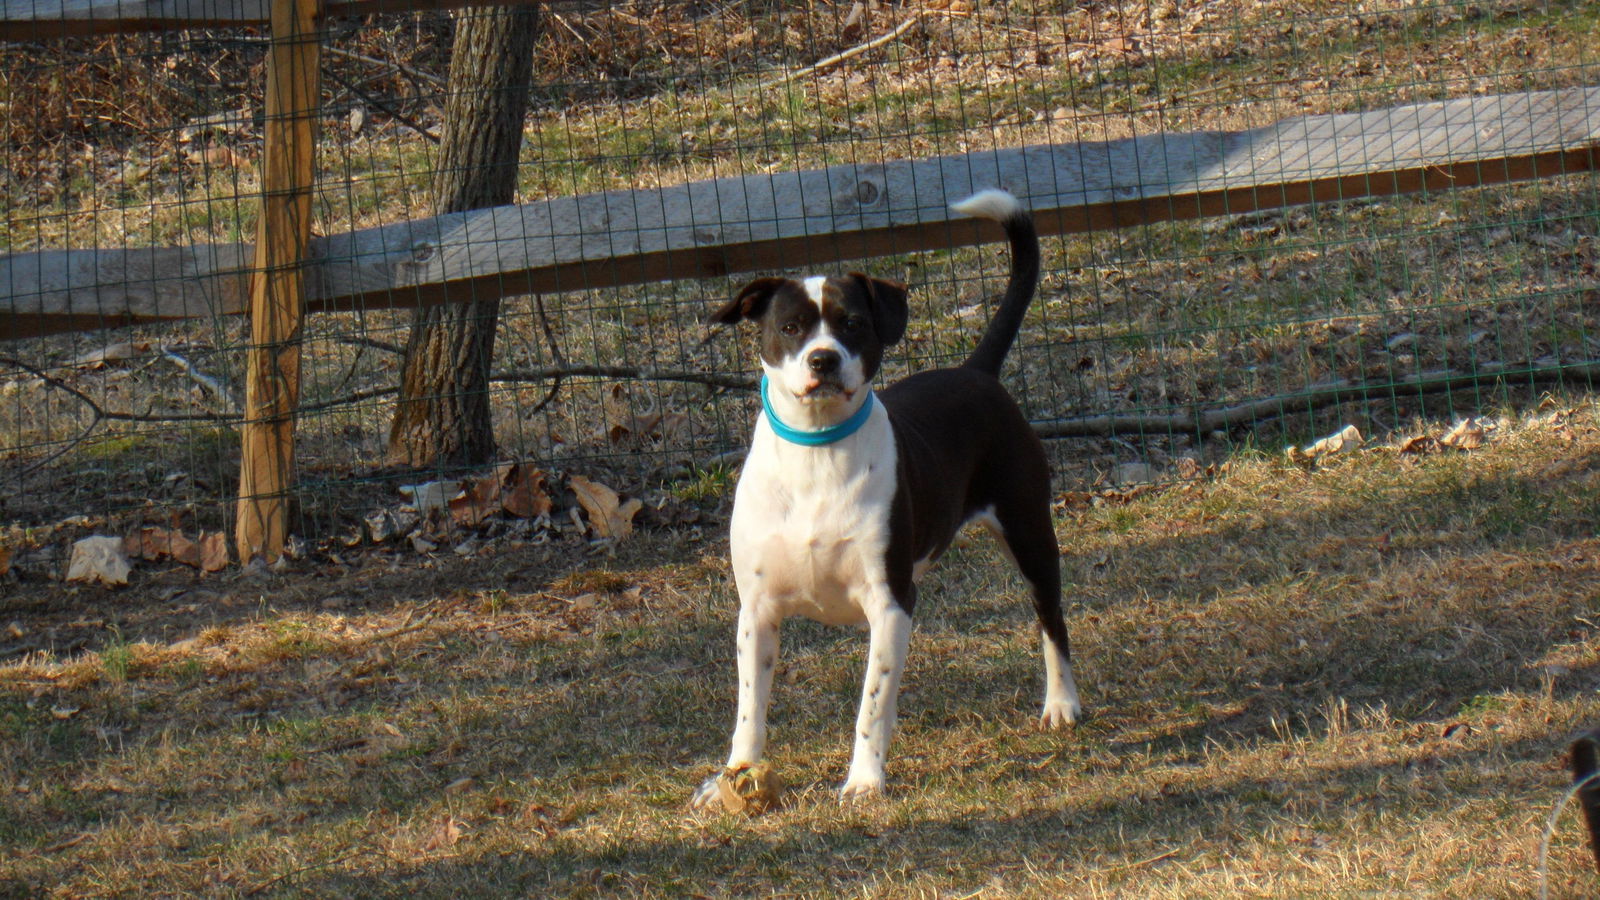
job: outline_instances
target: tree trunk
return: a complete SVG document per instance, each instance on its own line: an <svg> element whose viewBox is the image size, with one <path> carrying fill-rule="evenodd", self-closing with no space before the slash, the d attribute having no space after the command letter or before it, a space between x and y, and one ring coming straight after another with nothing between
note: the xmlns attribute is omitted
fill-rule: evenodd
<svg viewBox="0 0 1600 900"><path fill-rule="evenodd" d="M442 135L433 191L436 212L445 213L512 203L523 127L531 84L533 46L542 21L538 5L468 8L457 15ZM481 464L493 460L496 450L487 388L499 307L498 299L473 300L416 309L401 372L400 397L388 441L389 462L410 467Z"/></svg>

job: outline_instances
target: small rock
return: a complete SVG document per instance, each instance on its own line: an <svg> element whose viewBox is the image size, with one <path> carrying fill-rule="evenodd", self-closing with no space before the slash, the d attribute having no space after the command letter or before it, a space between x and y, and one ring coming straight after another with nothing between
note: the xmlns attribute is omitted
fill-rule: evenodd
<svg viewBox="0 0 1600 900"><path fill-rule="evenodd" d="M1151 465L1141 462L1129 462L1117 465L1111 475L1111 482L1118 487L1124 487L1139 484L1153 483L1156 479L1155 469Z"/></svg>
<svg viewBox="0 0 1600 900"><path fill-rule="evenodd" d="M123 541L120 537L104 536L91 536L73 543L66 580L80 582L100 582L110 586L120 586L128 584L128 577L131 572L131 565L123 549Z"/></svg>

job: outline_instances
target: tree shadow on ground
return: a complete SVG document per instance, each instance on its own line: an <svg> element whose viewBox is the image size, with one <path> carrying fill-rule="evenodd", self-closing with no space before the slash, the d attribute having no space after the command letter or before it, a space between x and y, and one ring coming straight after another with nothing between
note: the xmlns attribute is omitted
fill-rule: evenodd
<svg viewBox="0 0 1600 900"><path fill-rule="evenodd" d="M1483 774L1485 760L1551 760L1569 737L1564 723L1503 741L1471 726L1452 741L1439 726L1506 692L1539 693L1553 701L1588 694L1600 682L1590 618L1600 585L1591 454L1569 461L1567 482L1517 473L1423 482L1379 495L1330 493L1253 512L1250 522L1174 533L1143 527L1113 565L1099 551L1068 545L1063 564L1076 578L1080 673L1093 716L1073 734L1048 739L1059 777L1112 782L1114 789L959 816L916 804L917 783L896 782L904 808L886 821L842 813L837 829L693 825L676 838L619 836L599 849L560 835L424 863L372 851L281 881L284 891L359 896L448 893L458 883L496 892L608 893L677 884L691 894L775 889L772 880L814 870L827 890L854 890L936 869L952 844L975 846L962 863L1005 873L1036 864L1071 877L1178 848L1221 820L1242 843L1261 839L1303 797L1294 820L1330 826L1371 815L1396 795L1422 812L1522 789L1505 767ZM732 593L719 562L662 574L640 599L606 592L584 612L560 575L595 568L618 570L633 585L652 556L718 557L718 545L640 543L611 559L497 556L491 565L454 561L428 573L343 571L269 583L273 599L242 614L268 622L285 611L344 615L432 603L449 614L428 629L329 654L312 647L218 671L218 685L157 671L105 696L67 686L4 685L5 710L24 725L60 728L60 739L23 732L23 763L64 772L79 799L41 804L37 822L0 821L13 847L37 849L130 814L186 824L194 839L156 851L180 866L216 842L289 840L300 826L342 829L379 815L403 822L463 778L538 785L536 793L620 799L646 782L656 814L679 803L722 751L731 710ZM987 586L974 597L939 599L914 644L900 742L938 747L938 734L978 721L1025 722L1033 718L1039 664L1030 616L1013 589ZM864 639L850 630L803 628L785 635L798 682L780 685L774 720L787 747L845 745ZM1265 742L1288 744L1340 729L1340 703L1416 730L1414 745L1382 760L1278 766L1272 773L1205 769L1206 753L1247 755ZM117 779L180 734L181 760L144 783ZM930 654L929 643L989 632L997 655ZM1027 766L997 769L995 788L1026 796L1041 776ZM981 551L942 591L967 594L968 569L1001 569L997 554ZM39 697L75 710L57 723L26 700ZM1129 780L1121 772L1151 773L1150 760L1193 773ZM229 771L183 776L210 755L228 761ZM133 637L156 627L169 608L129 622ZM516 596L503 611L481 596L498 590ZM386 746L380 724L393 721L403 741ZM261 809L256 825L237 821L240 806ZM194 636L208 626L194 621L175 633ZM211 700L189 704L185 685ZM1133 836L1108 849L1108 832ZM1429 797L1438 784L1469 786ZM346 609L324 603L354 595Z"/></svg>

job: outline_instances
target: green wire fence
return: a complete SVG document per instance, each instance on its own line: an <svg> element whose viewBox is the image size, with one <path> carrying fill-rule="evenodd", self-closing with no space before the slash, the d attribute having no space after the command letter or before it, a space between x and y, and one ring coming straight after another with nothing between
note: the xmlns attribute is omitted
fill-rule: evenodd
<svg viewBox="0 0 1600 900"><path fill-rule="evenodd" d="M1600 8L1582 2L857 2L689 4L639 1L540 3L513 203L480 212L441 212L433 194L445 153L454 11L355 2L322 8L317 20L316 137L304 295L287 519L292 544L387 539L406 530L369 521L408 501L398 487L469 479L456 498L455 525L532 535L566 523L592 483L641 499L643 520L686 527L719 504L756 410L749 339L703 328L704 314L755 273L866 269L913 285L914 321L886 376L958 360L978 337L1007 268L997 233L947 219L945 203L997 183L1027 198L1047 235L1043 285L1006 376L1053 451L1061 491L1182 478L1245 447L1275 449L1355 426L1367 437L1402 436L1590 384L1600 362L1600 181ZM38 546L66 527L129 534L154 524L198 535L236 529L251 335L249 287L266 178L268 8L196 6L167 19L12 1L0 34L0 140L6 213L0 219L0 514L16 546ZM397 465L392 436L414 305L497 300L495 353L487 363L493 458ZM541 503L484 517L471 487L490 472L505 491L509 462L538 473Z"/></svg>

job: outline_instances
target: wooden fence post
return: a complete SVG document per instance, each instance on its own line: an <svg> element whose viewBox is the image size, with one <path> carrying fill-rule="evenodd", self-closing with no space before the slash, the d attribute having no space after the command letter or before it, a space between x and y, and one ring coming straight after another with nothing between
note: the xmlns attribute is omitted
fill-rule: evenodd
<svg viewBox="0 0 1600 900"><path fill-rule="evenodd" d="M250 287L251 342L248 354L236 544L241 563L259 556L269 563L279 558L289 529L289 494L293 478L293 420L299 397L300 341L304 312L304 264L310 239L315 137L320 95L319 69L320 39L316 31L321 0L272 0L270 45L267 68L261 207Z"/></svg>

